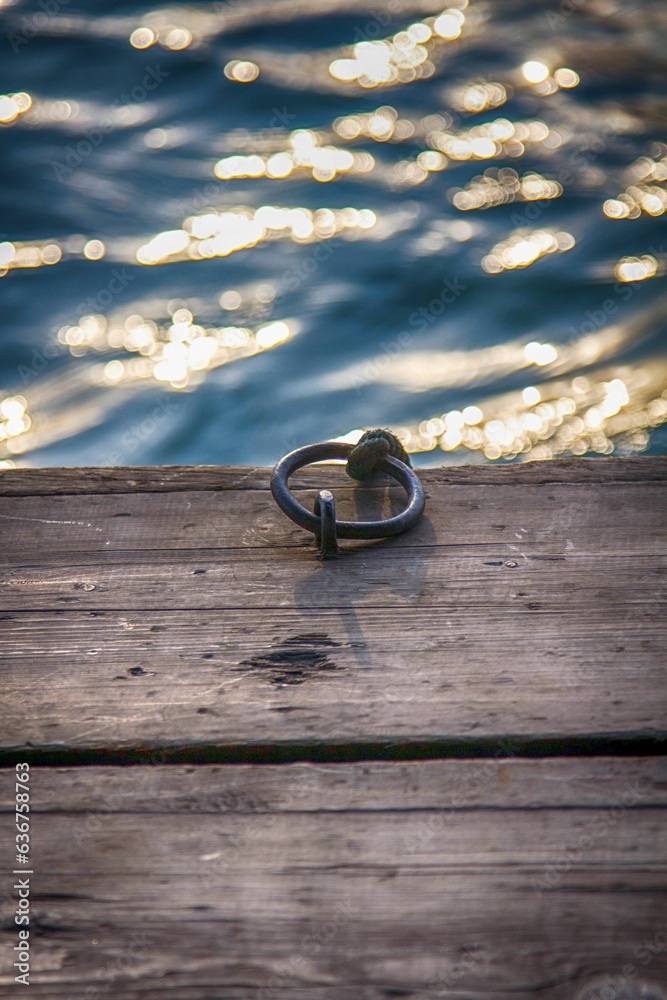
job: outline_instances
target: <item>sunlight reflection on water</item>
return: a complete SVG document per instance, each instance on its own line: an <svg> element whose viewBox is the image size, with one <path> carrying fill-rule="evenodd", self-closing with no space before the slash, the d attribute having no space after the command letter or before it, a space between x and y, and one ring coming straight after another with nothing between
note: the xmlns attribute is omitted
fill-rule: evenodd
<svg viewBox="0 0 667 1000"><path fill-rule="evenodd" d="M6 301L0 386L0 464L268 463L310 440L359 436L366 426L391 426L422 465L667 450L667 379L664 214L667 209L667 147L658 131L664 118L664 55L658 42L667 14L658 3L599 4L584 17L578 6L393 0L380 10L367 2L228 2L205 7L167 5L137 13L127 4L34 15L23 2L5 3L0 12L10 48L7 94L0 96L0 126L4 134L0 286Z"/></svg>

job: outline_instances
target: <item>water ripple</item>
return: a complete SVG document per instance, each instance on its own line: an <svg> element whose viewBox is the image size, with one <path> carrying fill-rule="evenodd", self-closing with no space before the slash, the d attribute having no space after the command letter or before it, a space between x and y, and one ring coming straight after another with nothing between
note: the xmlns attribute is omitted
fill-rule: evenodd
<svg viewBox="0 0 667 1000"><path fill-rule="evenodd" d="M37 12L24 0L4 1L0 15L9 50L0 113L5 153L0 164L0 287L4 301L0 377L0 464L268 463L312 439L356 439L366 426L392 426L422 465L667 450L667 353L665 349L667 165L664 34L667 12L661 3L535 5L527 1L393 0L379 8L375 0L221 0L208 6L82 3L76 11L56 0L53 13Z"/></svg>

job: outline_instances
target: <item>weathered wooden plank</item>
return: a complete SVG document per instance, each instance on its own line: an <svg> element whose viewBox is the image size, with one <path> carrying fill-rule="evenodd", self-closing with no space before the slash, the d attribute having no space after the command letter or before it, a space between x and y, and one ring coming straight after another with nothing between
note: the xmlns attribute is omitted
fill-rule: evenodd
<svg viewBox="0 0 667 1000"><path fill-rule="evenodd" d="M494 756L482 760L369 761L361 763L256 765L240 764L159 767L160 755L144 766L120 767L98 766L30 769L31 815L61 813L65 807L75 824L81 821L75 817L92 813L101 818L110 811L125 814L166 813L262 814L286 813L406 811L462 809L575 809L616 810L620 807L667 807L667 760L666 756L529 759L513 758L509 740ZM0 771L0 814L14 812L14 785L8 779L12 772Z"/></svg>
<svg viewBox="0 0 667 1000"><path fill-rule="evenodd" d="M442 996L568 1000L608 975L638 987L647 961L652 981L664 980L667 938L663 907L667 868L662 841L667 784L661 759L513 760L535 740L591 749L607 738L655 740L665 737L664 523L665 459L427 471L428 518L410 535L321 566L304 536L272 506L266 470L91 470L19 470L0 480L0 523L4 536L0 629L4 658L1 751L85 760L88 753L161 764L181 747L181 759L204 760L227 748L262 748L263 760L285 747L356 749L433 747L433 753L480 740L488 759L323 765L32 769L31 790L35 936L33 994L64 1000L96 987L128 1000L224 998ZM389 500L378 485L351 488L342 469L315 469L294 479L309 504L316 485L336 485L341 513L358 514ZM0 985L13 992L11 974Z"/></svg>
<svg viewBox="0 0 667 1000"><path fill-rule="evenodd" d="M254 877L217 879L191 863L191 870L150 879L142 873L126 879L114 874L83 880L73 867L58 878L45 878L39 919L30 995L51 1000L87 1000L85 989L112 990L107 995L128 1000L271 1000L275 998L333 1000L348 997L383 1000L394 995L422 1000L524 997L534 1000L574 1000L596 985L590 1000L607 995L639 1000L662 1000L665 969L664 875L598 873L582 866L543 901L532 891L530 874L512 878L510 885L483 870L458 876L426 867L425 874L397 871L395 864L377 865L369 875L337 865L321 876L308 872L270 879L263 868ZM291 911L275 902L288 896L310 901ZM12 1000L18 995L13 982L0 996ZM170 851L176 846L158 837L157 846ZM266 850L273 840L266 836L257 847ZM620 985L636 987L637 992L620 992ZM389 837L399 839L406 831L390 831ZM269 852L267 863L281 863ZM298 839L298 826L288 836ZM610 994L610 980L619 992ZM331 840L341 832L332 828Z"/></svg>
<svg viewBox="0 0 667 1000"><path fill-rule="evenodd" d="M0 471L0 495L8 496L89 494L94 493L166 492L198 490L240 489L245 490L268 489L270 470L241 466L155 466L147 467L9 469ZM559 460L501 465L469 465L419 470L426 486L450 483L464 485L497 485L516 482L536 485L562 482L595 483L665 481L667 460L663 455L654 457ZM302 470L292 478L294 486L315 489L334 483L341 485L349 481L343 469L327 466L325 474L326 482L322 483L323 469Z"/></svg>
<svg viewBox="0 0 667 1000"><path fill-rule="evenodd" d="M645 738L665 736L665 609L658 604L625 602L622 588L616 602L599 606L574 598L565 610L529 609L521 597L510 608L474 605L403 608L398 622L395 611L384 608L208 611L5 613L0 621L4 659L1 745L83 749L143 746L188 747L352 742L391 745L405 741L434 743L455 738L500 739L505 735L533 738L614 734Z"/></svg>
<svg viewBox="0 0 667 1000"><path fill-rule="evenodd" d="M653 461L632 465L636 477L645 468L648 480L542 484L499 479L499 484L460 487L432 479L427 517L410 533L323 564L316 559L309 537L285 518L265 491L240 489L112 495L1 497L0 523L9 528L0 578L0 644L8 665L3 688L8 707L0 745L83 749L165 745L187 747L328 742L386 743L519 736L529 739L612 735L651 739L665 733L664 519L666 490L652 479ZM338 489L341 513L352 517L387 499L383 488Z"/></svg>
<svg viewBox="0 0 667 1000"><path fill-rule="evenodd" d="M127 1000L296 997L363 997L373 1000L399 995L430 1000L445 994L501 1000L516 996L568 1000L596 982L662 983L667 975L664 900L667 877L663 842L665 777L654 761L497 761L472 788L471 762L252 768L171 768L113 769L113 785L105 768L33 772L32 858L33 970L30 995L61 1000L97 986ZM2 972L3 996L16 995L11 973ZM14 942L10 933L2 944L5 961ZM237 809L239 789L246 775L250 783Z"/></svg>
<svg viewBox="0 0 667 1000"><path fill-rule="evenodd" d="M659 553L574 552L557 556L536 546L518 546L516 552L495 544L460 547L437 546L409 549L388 539L386 544L350 554L330 564L319 565L312 548L199 550L180 550L176 560L172 551L85 553L63 563L58 554L45 551L38 563L11 566L0 573L0 611L61 609L145 611L167 609L179 610L394 607L403 613L414 607L459 610L463 605L503 609L509 613L516 606L531 610L560 611L607 604L665 603L664 557Z"/></svg>
<svg viewBox="0 0 667 1000"><path fill-rule="evenodd" d="M222 496L195 489L187 492L8 497L0 497L0 528L3 538L2 562L7 565L35 563L47 551L64 563L72 554L96 552L275 547L312 547L312 537L290 521L278 508L267 491L228 490ZM430 488L427 515L414 529L392 541L392 546L469 546L489 544L508 556L538 542L541 552L565 556L570 552L605 551L612 534L615 552L651 555L667 538L667 491L662 483L617 483L611 488L586 488L571 484L551 484L547 487L520 483L495 485L490 497L452 484L438 484ZM401 489L340 486L334 490L339 518L357 520L391 516L405 504ZM299 490L299 500L308 510L313 508L316 490Z"/></svg>

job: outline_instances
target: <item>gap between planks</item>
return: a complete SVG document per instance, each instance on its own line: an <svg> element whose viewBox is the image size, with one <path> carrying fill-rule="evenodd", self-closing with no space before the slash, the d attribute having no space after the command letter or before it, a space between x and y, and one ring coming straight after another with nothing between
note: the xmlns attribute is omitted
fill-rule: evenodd
<svg viewBox="0 0 667 1000"><path fill-rule="evenodd" d="M523 995L548 1000L571 1000L633 963L636 995L660 997L646 984L663 982L667 967L665 947L646 948L664 935L666 872L661 842L667 794L664 761L590 759L562 761L435 762L263 768L232 767L34 770L30 778L35 861L34 912L36 938L33 996L53 1000L81 995L136 941L131 960L114 975L113 993L127 1000L255 1000L259 997L376 1000L397 996L434 1000L444 994L500 1000ZM0 809L14 812L13 783L1 783ZM13 939L4 934L3 956L10 957ZM12 973L3 973L0 982L13 989Z"/></svg>

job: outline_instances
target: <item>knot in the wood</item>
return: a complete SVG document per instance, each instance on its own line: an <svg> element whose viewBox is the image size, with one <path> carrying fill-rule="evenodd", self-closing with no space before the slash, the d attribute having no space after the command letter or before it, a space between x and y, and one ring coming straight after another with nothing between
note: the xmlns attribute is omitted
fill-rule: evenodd
<svg viewBox="0 0 667 1000"><path fill-rule="evenodd" d="M346 468L348 474L353 478L360 480L368 478L375 472L379 463L385 456L389 455L401 461L408 466L411 466L410 459L401 442L392 432L386 429L374 429L365 432L349 456Z"/></svg>

